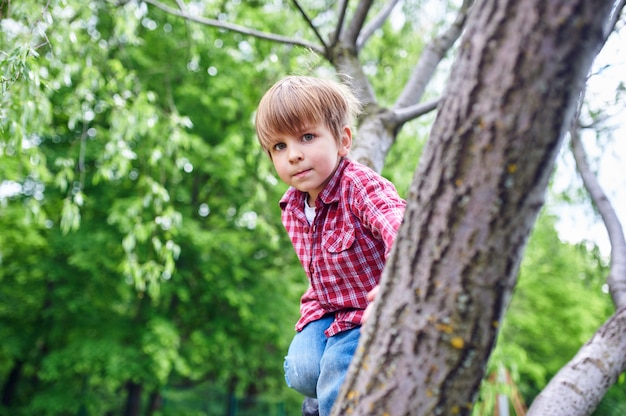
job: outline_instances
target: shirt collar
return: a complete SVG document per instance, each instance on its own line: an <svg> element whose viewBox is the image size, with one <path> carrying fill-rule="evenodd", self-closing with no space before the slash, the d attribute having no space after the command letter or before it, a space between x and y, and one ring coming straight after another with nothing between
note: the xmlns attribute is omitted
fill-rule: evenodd
<svg viewBox="0 0 626 416"><path fill-rule="evenodd" d="M330 180L319 195L319 197L324 204L329 204L338 201L340 196L340 186L342 174L349 162L344 156L339 162L338 166Z"/></svg>

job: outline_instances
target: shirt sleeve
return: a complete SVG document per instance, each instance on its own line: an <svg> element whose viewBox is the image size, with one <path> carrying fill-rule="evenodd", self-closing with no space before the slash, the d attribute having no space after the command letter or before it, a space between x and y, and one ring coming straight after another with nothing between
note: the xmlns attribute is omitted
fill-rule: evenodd
<svg viewBox="0 0 626 416"><path fill-rule="evenodd" d="M376 238L380 238L385 243L385 258L387 258L395 240L396 235L404 216L406 203L398 194L393 184L386 179L374 173L363 177L359 177L359 181L353 189L354 193L353 198L353 212L359 219L363 225L371 231Z"/></svg>

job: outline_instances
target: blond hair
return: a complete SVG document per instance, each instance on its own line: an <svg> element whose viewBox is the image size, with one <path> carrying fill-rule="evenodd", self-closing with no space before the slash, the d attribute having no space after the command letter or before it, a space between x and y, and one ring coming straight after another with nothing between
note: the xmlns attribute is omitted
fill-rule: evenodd
<svg viewBox="0 0 626 416"><path fill-rule="evenodd" d="M341 137L341 132L344 126L351 127L360 110L360 105L357 99L347 86L335 81L306 76L288 76L275 84L265 93L258 106L255 123L258 139L264 150L268 151L277 140L280 135L297 135L307 128L322 123L331 131L338 143Z"/></svg>

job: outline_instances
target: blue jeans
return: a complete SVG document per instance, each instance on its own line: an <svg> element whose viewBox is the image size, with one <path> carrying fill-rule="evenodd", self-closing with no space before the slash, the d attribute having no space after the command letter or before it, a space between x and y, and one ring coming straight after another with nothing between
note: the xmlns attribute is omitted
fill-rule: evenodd
<svg viewBox="0 0 626 416"><path fill-rule="evenodd" d="M333 322L335 316L329 315L305 325L302 331L295 335L289 348L284 364L285 376L287 385L306 396L318 399L320 416L328 416L330 412L344 380L349 366L357 347L360 334L359 327L338 334L329 338L325 336L324 332Z"/></svg>

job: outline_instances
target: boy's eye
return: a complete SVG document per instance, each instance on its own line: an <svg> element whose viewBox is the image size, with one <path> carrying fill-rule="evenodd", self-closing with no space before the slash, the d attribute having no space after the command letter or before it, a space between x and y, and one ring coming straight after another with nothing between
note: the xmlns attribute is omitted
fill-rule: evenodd
<svg viewBox="0 0 626 416"><path fill-rule="evenodd" d="M309 133L302 135L302 140L306 142L306 141L310 141L314 139L314 135Z"/></svg>
<svg viewBox="0 0 626 416"><path fill-rule="evenodd" d="M282 150L286 147L285 143L277 143L273 146L273 150L278 151L278 150Z"/></svg>

